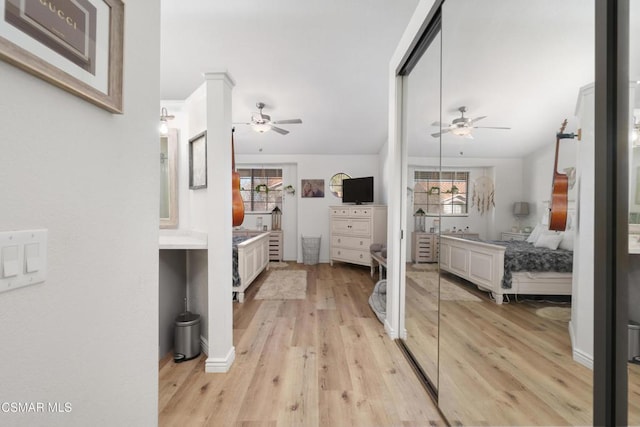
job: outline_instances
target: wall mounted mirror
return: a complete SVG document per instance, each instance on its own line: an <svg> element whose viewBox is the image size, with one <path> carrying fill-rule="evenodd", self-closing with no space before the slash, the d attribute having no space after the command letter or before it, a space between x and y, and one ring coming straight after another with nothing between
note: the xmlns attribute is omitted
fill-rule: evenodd
<svg viewBox="0 0 640 427"><path fill-rule="evenodd" d="M342 198L342 181L345 179L349 179L352 177L345 173L335 173L331 178L329 184L329 188L331 192L335 197Z"/></svg>
<svg viewBox="0 0 640 427"><path fill-rule="evenodd" d="M178 155L178 131L175 129L169 129L168 135L160 137L160 201L159 206L160 228L178 228L178 223L177 167Z"/></svg>

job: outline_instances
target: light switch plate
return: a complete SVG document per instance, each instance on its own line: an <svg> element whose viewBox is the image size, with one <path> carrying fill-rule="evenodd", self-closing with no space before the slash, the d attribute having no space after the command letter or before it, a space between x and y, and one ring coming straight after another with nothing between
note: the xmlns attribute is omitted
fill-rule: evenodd
<svg viewBox="0 0 640 427"><path fill-rule="evenodd" d="M47 230L42 228L37 230L27 230L0 232L0 292L7 291L34 284L41 283L46 280L47 262Z"/></svg>

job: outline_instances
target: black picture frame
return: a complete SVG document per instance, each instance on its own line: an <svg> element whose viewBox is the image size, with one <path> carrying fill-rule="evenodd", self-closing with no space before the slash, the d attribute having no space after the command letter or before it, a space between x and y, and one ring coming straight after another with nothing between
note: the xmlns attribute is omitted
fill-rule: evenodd
<svg viewBox="0 0 640 427"><path fill-rule="evenodd" d="M207 188L207 154L206 131L205 131L188 140L189 142L189 188L193 190Z"/></svg>

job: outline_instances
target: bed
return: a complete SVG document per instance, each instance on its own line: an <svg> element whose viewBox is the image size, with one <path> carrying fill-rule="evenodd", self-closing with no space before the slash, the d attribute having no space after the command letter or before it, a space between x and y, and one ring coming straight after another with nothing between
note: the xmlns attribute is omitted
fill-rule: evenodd
<svg viewBox="0 0 640 427"><path fill-rule="evenodd" d="M488 242L477 240L471 240L448 236L440 236L440 268L475 284L481 289L492 293L497 304L502 304L504 294L553 295L571 295L572 285L572 265L573 251L560 249L548 255L544 262L530 262L528 266L521 262L527 246L533 249L532 243L514 241L506 242ZM505 261L505 252L508 253Z"/></svg>
<svg viewBox="0 0 640 427"><path fill-rule="evenodd" d="M244 301L245 291L253 281L265 268L268 270L269 258L269 232L265 232L253 237L245 236L233 236L233 294L237 296L237 300L241 303Z"/></svg>

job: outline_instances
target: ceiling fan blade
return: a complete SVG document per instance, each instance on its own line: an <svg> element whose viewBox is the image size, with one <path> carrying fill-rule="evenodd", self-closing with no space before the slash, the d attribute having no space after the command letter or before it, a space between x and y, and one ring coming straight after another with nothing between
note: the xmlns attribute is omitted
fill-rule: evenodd
<svg viewBox="0 0 640 427"><path fill-rule="evenodd" d="M480 116L478 117L477 117L473 119L472 119L467 123L472 124L487 117L488 116Z"/></svg>
<svg viewBox="0 0 640 427"><path fill-rule="evenodd" d="M275 126L271 125L271 130L276 131L274 132L278 133L282 135L285 135L289 133L290 132L286 130Z"/></svg>
<svg viewBox="0 0 640 427"><path fill-rule="evenodd" d="M449 124L447 124L443 125L440 121L435 121L430 125L433 126L439 126L437 127L449 126Z"/></svg>
<svg viewBox="0 0 640 427"><path fill-rule="evenodd" d="M301 124L303 120L299 119L287 119L285 120L272 121L271 123L278 124Z"/></svg>
<svg viewBox="0 0 640 427"><path fill-rule="evenodd" d="M512 128L508 127L481 127L475 126L472 128L476 128L493 129L500 129L509 130Z"/></svg>
<svg viewBox="0 0 640 427"><path fill-rule="evenodd" d="M250 125L253 123L247 122L234 122L231 124L236 125Z"/></svg>
<svg viewBox="0 0 640 427"><path fill-rule="evenodd" d="M449 128L444 128L439 132L431 134L432 136L436 138L443 134L450 132L452 130Z"/></svg>

